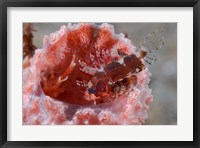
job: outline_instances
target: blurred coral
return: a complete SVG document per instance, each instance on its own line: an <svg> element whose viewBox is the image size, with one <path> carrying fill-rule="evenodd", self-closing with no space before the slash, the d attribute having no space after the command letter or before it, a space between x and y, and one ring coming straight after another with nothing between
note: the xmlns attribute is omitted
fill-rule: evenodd
<svg viewBox="0 0 200 148"><path fill-rule="evenodd" d="M31 23L24 23L23 26L23 59L24 57L23 68L24 68L28 67L30 63L30 60L34 54L35 49L36 49L38 48L34 45L33 44L33 37L34 37L32 33L32 31L36 31L33 27Z"/></svg>

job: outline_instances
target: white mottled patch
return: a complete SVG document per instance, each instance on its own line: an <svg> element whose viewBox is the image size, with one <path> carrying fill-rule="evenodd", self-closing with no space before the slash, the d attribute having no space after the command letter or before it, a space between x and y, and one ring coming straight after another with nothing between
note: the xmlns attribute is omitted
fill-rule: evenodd
<svg viewBox="0 0 200 148"><path fill-rule="evenodd" d="M118 63L123 64L124 64L124 58L121 58L118 62Z"/></svg>
<svg viewBox="0 0 200 148"><path fill-rule="evenodd" d="M80 60L78 61L82 67L81 69L80 67L80 70L88 74L94 75L98 70L99 69L95 68L89 66L84 62Z"/></svg>

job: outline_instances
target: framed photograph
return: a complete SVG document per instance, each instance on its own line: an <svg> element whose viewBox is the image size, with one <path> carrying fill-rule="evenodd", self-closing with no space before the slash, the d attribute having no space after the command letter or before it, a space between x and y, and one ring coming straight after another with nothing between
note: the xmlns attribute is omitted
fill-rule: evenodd
<svg viewBox="0 0 200 148"><path fill-rule="evenodd" d="M167 0L161 1L146 0L118 1L67 0L54 1L44 0L40 1L36 0L25 1L21 0L4 0L0 2L1 12L1 37L0 41L1 77L0 101L1 107L0 133L1 147L41 147L45 146L58 147L139 147L199 147L199 114L199 55L200 29L199 16L200 4L199 0L193 0L171 1Z"/></svg>

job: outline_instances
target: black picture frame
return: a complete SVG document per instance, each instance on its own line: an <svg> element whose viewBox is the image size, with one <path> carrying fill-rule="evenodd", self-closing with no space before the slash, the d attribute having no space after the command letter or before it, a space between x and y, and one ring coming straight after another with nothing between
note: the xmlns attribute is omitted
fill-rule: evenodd
<svg viewBox="0 0 200 148"><path fill-rule="evenodd" d="M199 126L200 122L200 104L199 89L200 59L200 20L200 4L199 0L135 0L86 0L4 0L0 2L0 9L1 13L0 18L0 33L0 72L0 145L2 148L15 147L45 147L43 146L50 147L200 147L200 130ZM7 8L10 7L193 7L193 97L193 141L130 141L126 142L118 141L87 141L83 142L79 141L64 141L60 142L56 141L7 141Z"/></svg>

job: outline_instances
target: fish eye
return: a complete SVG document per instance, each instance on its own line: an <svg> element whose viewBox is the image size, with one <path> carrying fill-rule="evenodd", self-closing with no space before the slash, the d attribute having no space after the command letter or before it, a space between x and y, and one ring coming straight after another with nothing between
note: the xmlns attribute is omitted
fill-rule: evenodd
<svg viewBox="0 0 200 148"><path fill-rule="evenodd" d="M95 89L93 88L89 88L88 91L90 93L94 93L95 91Z"/></svg>

